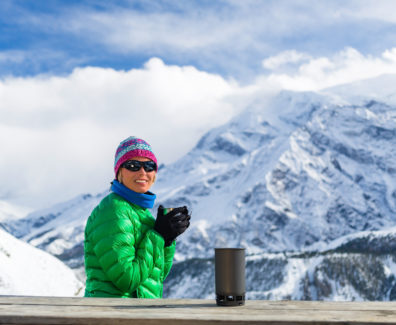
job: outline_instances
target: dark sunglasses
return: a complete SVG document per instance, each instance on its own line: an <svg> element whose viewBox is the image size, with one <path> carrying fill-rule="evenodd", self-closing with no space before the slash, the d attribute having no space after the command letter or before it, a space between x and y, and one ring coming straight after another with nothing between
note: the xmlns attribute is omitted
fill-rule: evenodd
<svg viewBox="0 0 396 325"><path fill-rule="evenodd" d="M151 161L145 161L145 162L134 160L128 160L121 165L121 167L125 168L131 171L138 171L143 167L146 172L151 172L156 170L157 168L157 166L155 162Z"/></svg>

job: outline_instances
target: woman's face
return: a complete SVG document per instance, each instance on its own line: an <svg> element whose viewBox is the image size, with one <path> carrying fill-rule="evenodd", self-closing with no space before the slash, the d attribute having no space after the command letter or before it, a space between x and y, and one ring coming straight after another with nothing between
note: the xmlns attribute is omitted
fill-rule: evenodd
<svg viewBox="0 0 396 325"><path fill-rule="evenodd" d="M153 184L155 180L156 171L146 172L142 166L138 171L131 171L125 168L120 168L120 180L123 185L132 190L138 193L144 193L148 191ZM134 157L129 160L135 160L144 162L145 161L150 161L150 158L140 157Z"/></svg>

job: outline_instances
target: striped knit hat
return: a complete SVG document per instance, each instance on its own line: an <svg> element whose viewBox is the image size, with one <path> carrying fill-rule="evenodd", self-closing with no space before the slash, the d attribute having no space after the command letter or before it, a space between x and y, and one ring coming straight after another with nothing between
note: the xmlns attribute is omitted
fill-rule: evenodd
<svg viewBox="0 0 396 325"><path fill-rule="evenodd" d="M136 137L131 136L120 143L116 151L115 158L114 169L115 173L115 177L117 177L117 173L121 165L126 161L134 157L145 157L150 159L155 162L158 166L156 157L155 156L150 145L145 141Z"/></svg>

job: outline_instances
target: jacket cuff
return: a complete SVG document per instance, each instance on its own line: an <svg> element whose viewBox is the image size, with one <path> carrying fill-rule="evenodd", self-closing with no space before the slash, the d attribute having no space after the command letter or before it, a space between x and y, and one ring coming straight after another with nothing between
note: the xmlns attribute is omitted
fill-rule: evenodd
<svg viewBox="0 0 396 325"><path fill-rule="evenodd" d="M156 236L156 243L158 240L159 245L161 245L161 242L164 246L165 244L165 240L162 235L157 232L157 231L153 229L152 228L151 233L155 238Z"/></svg>

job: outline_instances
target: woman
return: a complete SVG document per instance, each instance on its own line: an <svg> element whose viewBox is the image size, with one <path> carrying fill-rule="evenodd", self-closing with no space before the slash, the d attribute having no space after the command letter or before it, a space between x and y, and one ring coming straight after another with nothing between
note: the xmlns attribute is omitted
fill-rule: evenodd
<svg viewBox="0 0 396 325"><path fill-rule="evenodd" d="M162 298L163 283L170 270L175 250L175 239L186 230L190 223L190 217L186 207L174 208L169 213L160 205L155 220L148 209L153 208L156 195L148 191L155 181L158 166L156 158L150 145L143 140L135 137L130 137L120 143L116 151L114 169L116 179L112 182L111 191L92 212L86 224L84 244L86 279L85 297Z"/></svg>

